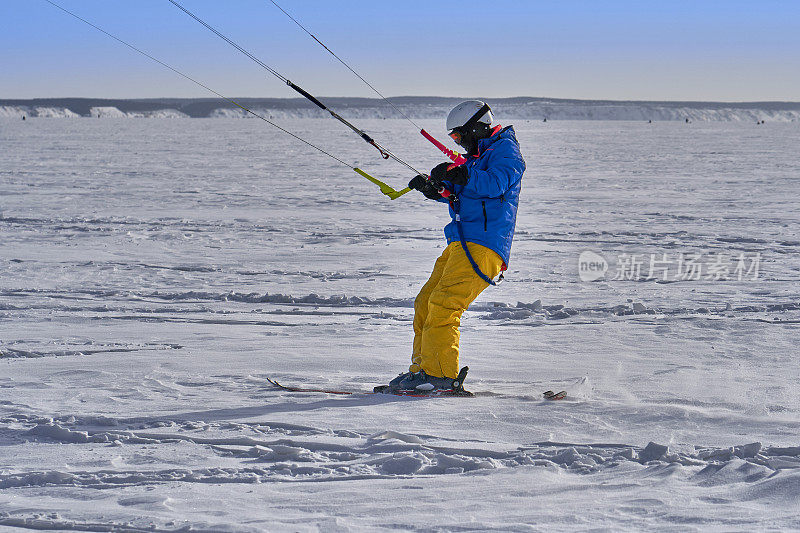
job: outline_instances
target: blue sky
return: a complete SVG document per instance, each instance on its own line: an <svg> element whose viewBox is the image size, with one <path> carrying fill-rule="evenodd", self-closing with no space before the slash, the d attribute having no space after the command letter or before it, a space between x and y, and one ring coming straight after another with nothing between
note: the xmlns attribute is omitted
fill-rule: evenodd
<svg viewBox="0 0 800 533"><path fill-rule="evenodd" d="M767 100L800 101L800 2L788 1L542 1L359 1L281 0L277 1L386 95L484 96L489 97L528 96L599 99L756 101ZM203 97L209 93L40 0L1 0L0 9L0 98L75 96L122 98L174 96ZM228 96L292 97L296 95L276 79L165 0L53 0ZM182 4L299 85L320 96L372 96L371 92L267 0L181 0Z"/></svg>

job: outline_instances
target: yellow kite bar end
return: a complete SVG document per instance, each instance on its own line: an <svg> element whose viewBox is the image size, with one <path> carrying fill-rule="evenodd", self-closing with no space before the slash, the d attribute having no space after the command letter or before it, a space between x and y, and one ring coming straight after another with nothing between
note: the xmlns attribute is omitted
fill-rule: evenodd
<svg viewBox="0 0 800 533"><path fill-rule="evenodd" d="M391 200L394 200L412 190L411 189L407 187L399 191L394 191L386 195L389 196Z"/></svg>
<svg viewBox="0 0 800 533"><path fill-rule="evenodd" d="M411 190L408 187L400 191L396 190L387 184L370 175L358 168L353 168L354 171L371 182L379 186L382 193L392 199L393 201Z"/></svg>

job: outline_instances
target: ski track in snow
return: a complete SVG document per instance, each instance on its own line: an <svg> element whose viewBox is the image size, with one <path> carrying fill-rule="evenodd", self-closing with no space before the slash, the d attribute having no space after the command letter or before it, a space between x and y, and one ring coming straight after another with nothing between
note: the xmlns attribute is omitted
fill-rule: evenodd
<svg viewBox="0 0 800 533"><path fill-rule="evenodd" d="M719 496L718 487L735 487L734 491L745 493L744 500L765 499L774 503L775 496L792 498L783 489L794 490L800 481L800 447L769 447L757 442L728 448L698 448L691 451L674 450L652 442L644 447L610 443L583 444L556 442L539 442L507 449L497 442L475 440L467 442L424 434L412 434L386 430L369 435L353 431L266 422L207 422L184 417L118 419L100 416L47 418L20 415L2 418L4 445L13 447L36 442L41 448L62 445L79 449L59 450L63 460L70 462L69 468L27 471L0 475L0 490L52 491L60 488L101 490L144 489L154 491L153 495L120 497L116 503L122 508L132 507L153 512L173 510L165 503L171 498L158 495L158 486L224 485L251 486L267 483L396 480L453 476L485 475L489 472L540 469L592 476L616 472L624 476L634 472L656 479L676 475L675 469L688 468L691 473L684 483L701 490L710 503L732 503L736 496L726 491L727 498ZM53 517L29 516L22 510L14 513L0 512L0 524L35 529L66 529L89 530L127 530L142 521L80 523ZM194 523L191 529L203 529L203 525ZM648 503L662 505L659 499ZM640 506L645 500L631 502ZM329 404L339 400L322 400Z"/></svg>
<svg viewBox="0 0 800 533"><path fill-rule="evenodd" d="M275 423L209 423L201 421L149 420L118 420L109 418L64 416L54 419L43 419L31 416L13 416L0 420L5 426L4 437L6 444L27 442L77 444L107 444L106 450L92 449L93 462L99 466L115 466L113 458L106 463L100 457L105 454L118 456L120 446L155 445L172 448L187 444L201 449L197 452L183 448L181 454L212 454L239 463L237 468L225 468L144 470L110 469L32 472L0 475L0 488L75 485L98 488L171 482L227 483L261 483L269 481L331 481L401 476L456 474L478 470L527 466L560 467L576 473L593 473L604 468L613 468L626 461L646 465L672 464L705 467L697 473L701 477L732 465L745 474L748 482L762 481L781 470L800 468L800 447L765 447L759 442L727 448L700 448L690 453L670 450L668 446L651 443L642 448L624 444L581 444L550 442L533 443L510 450L498 449L498 443L479 441L464 443L428 435L405 434L390 430L368 435L348 430L334 430Z"/></svg>
<svg viewBox="0 0 800 533"><path fill-rule="evenodd" d="M797 125L514 122L528 163L508 281L482 294L463 317L462 349L474 398L429 399L285 392L268 385L267 376L292 385L367 391L407 365L414 297L442 246L443 212L415 195L386 201L365 181L250 120L134 121L109 119L101 121L0 120L0 139L6 146L0 177L0 527L96 531L286 531L413 530L538 531L559 527L571 530L739 530L800 528L800 393L795 346L800 322L800 224L794 149L800 137ZM760 279L668 281L647 278L579 282L576 258L585 249L613 258L619 254L762 254ZM396 121L366 120L375 138L390 138L425 169L439 162L433 150ZM409 178L356 144L340 143L344 156L398 186ZM290 120L293 130L328 145L339 131L330 120ZM548 389L569 391L565 401L545 403L540 393ZM439 121L424 121L429 131L439 131Z"/></svg>

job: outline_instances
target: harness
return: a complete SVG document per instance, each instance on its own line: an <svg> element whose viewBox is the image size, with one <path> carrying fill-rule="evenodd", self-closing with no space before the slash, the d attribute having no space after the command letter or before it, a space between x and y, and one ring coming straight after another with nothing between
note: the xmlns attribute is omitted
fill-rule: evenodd
<svg viewBox="0 0 800 533"><path fill-rule="evenodd" d="M443 186L440 191L441 195L449 200L449 204L455 214L455 221L460 241L462 248L474 271L480 278L491 286L495 286L504 280L504 272L507 268L506 262L503 262L500 274L496 282L482 272L469 251L464 235L460 214L460 202L458 196L452 191L446 190ZM480 118L488 111L490 111L488 104L484 104L461 128L465 129L474 128ZM448 166L448 170L459 165L455 164ZM498 125L492 135L498 131L500 127Z"/></svg>
<svg viewBox="0 0 800 533"><path fill-rule="evenodd" d="M481 279L494 287L504 280L504 272L508 266L503 262L500 275L496 282L483 273L472 256L468 248L464 235L460 214L460 202L458 196L453 193L449 194L449 203L455 214L455 221L460 241L462 248L474 271Z"/></svg>

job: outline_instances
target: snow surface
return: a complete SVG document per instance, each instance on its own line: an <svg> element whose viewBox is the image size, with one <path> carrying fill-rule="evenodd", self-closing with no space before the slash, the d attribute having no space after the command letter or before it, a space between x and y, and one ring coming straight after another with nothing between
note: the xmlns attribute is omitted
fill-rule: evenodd
<svg viewBox="0 0 800 533"><path fill-rule="evenodd" d="M360 395L344 397L274 390L266 376L288 384L366 390L404 370L409 358L413 299L442 247L446 208L412 193L392 202L356 174L258 121L211 119L184 121L79 120L0 121L0 527L105 531L346 531L350 530L585 531L741 531L800 529L800 372L796 360L800 315L799 125L793 124L504 121L516 127L528 165L508 281L483 293L462 322L462 363L472 367L467 384L477 397L423 399ZM762 254L759 278L662 282L645 278L580 282L577 260L585 249L604 254ZM284 125L400 188L411 176L332 120L294 119ZM436 151L402 120L365 121L372 136L424 170L441 161ZM542 390L568 390L569 400L545 403ZM441 120L422 122L429 131L441 133Z"/></svg>

